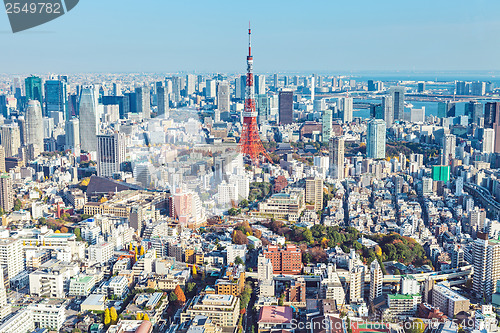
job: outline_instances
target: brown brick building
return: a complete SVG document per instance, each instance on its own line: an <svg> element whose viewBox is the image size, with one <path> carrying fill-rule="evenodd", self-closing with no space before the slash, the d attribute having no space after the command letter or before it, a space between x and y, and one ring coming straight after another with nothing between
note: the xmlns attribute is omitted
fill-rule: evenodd
<svg viewBox="0 0 500 333"><path fill-rule="evenodd" d="M269 245L264 249L263 253L264 257L271 260L273 267L273 274L296 275L301 273L302 269L302 255L301 251L297 246L288 244L285 248L281 248L277 245Z"/></svg>

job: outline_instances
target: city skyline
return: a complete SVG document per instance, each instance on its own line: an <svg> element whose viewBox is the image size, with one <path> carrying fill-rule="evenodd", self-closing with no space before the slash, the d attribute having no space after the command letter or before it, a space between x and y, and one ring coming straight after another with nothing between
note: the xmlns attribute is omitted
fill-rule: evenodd
<svg viewBox="0 0 500 333"><path fill-rule="evenodd" d="M306 6L299 2L278 3L254 2L252 7L228 2L188 4L155 2L148 8L131 1L122 1L118 7L113 3L101 4L98 10L93 2L83 2L73 11L41 27L16 34L7 33L9 25L5 12L0 26L6 51L0 57L3 62L9 64L5 71L10 73L47 72L244 72L245 65L240 56L246 48L246 39L240 38L250 19L255 36L254 53L259 60L254 72L340 72L377 70L382 71L429 71L500 70L495 57L497 48L488 37L500 32L500 26L494 16L500 5L495 3L458 1L452 4L447 1L437 3L426 1L414 4L389 1L381 4L364 1L355 4L317 2Z"/></svg>

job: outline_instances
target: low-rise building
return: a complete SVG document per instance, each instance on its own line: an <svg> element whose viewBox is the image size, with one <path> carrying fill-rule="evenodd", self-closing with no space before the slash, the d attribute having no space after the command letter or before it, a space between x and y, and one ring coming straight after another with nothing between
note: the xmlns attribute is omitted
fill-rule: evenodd
<svg viewBox="0 0 500 333"><path fill-rule="evenodd" d="M288 330L292 329L293 312L291 307L281 306L263 306L260 310L259 314L258 323L258 332L261 333L267 332L271 332L271 330Z"/></svg>
<svg viewBox="0 0 500 333"><path fill-rule="evenodd" d="M70 280L69 295L72 296L88 296L90 293L96 282L94 276L78 276L80 277L75 277Z"/></svg>
<svg viewBox="0 0 500 333"><path fill-rule="evenodd" d="M438 284L433 287L432 292L432 305L439 308L445 314L449 317L452 318L457 314L463 311L468 311L470 305L470 301L466 298L455 292L448 287L442 284Z"/></svg>
<svg viewBox="0 0 500 333"><path fill-rule="evenodd" d="M204 295L200 295L193 298L193 299L186 309L181 315L181 320L182 322L193 319L195 316L199 315L208 317L214 324L220 327L235 327L239 318L240 304L239 298L232 295L227 295L208 294Z"/></svg>

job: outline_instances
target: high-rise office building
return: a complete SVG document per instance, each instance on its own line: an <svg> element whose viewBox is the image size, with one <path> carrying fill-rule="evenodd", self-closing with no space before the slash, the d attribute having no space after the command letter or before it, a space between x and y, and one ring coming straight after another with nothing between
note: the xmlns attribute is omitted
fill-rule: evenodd
<svg viewBox="0 0 500 333"><path fill-rule="evenodd" d="M64 115L65 119L70 119L72 115L69 114L67 85L66 82L60 80L54 79L49 80L45 81L45 92L46 110L45 115L49 116L51 111L55 111L60 112Z"/></svg>
<svg viewBox="0 0 500 333"><path fill-rule="evenodd" d="M401 86L394 86L389 89L390 95L392 97L393 103L393 108L394 120L401 120L403 119L404 111L404 103L405 87Z"/></svg>
<svg viewBox="0 0 500 333"><path fill-rule="evenodd" d="M338 100L338 108L342 115L342 119L344 123L348 123L352 122L353 118L353 99L350 97L340 97Z"/></svg>
<svg viewBox="0 0 500 333"><path fill-rule="evenodd" d="M235 94L235 98L240 100L245 98L246 86L246 75L241 75L235 79L235 91L234 89Z"/></svg>
<svg viewBox="0 0 500 333"><path fill-rule="evenodd" d="M273 77L274 77L273 84L274 82L274 90L277 91L278 91L279 85L279 77L277 73L275 73Z"/></svg>
<svg viewBox="0 0 500 333"><path fill-rule="evenodd" d="M291 124L293 121L293 91L285 90L281 90L279 93L279 123L282 124Z"/></svg>
<svg viewBox="0 0 500 333"><path fill-rule="evenodd" d="M266 94L266 76L264 75L255 75L255 83L254 81L255 87L255 94L258 95L262 95Z"/></svg>
<svg viewBox="0 0 500 333"><path fill-rule="evenodd" d="M41 78L34 76L30 76L25 79L25 86L26 100L35 100L39 101L40 105L43 106L42 84L42 82Z"/></svg>
<svg viewBox="0 0 500 333"><path fill-rule="evenodd" d="M477 82L472 82L470 88L470 94L476 96L484 96L486 93L486 82L475 81Z"/></svg>
<svg viewBox="0 0 500 333"><path fill-rule="evenodd" d="M374 299L375 299L382 295L383 279L383 273L380 266L380 265L377 259L373 260L370 266L370 290L369 299L370 303L373 303Z"/></svg>
<svg viewBox="0 0 500 333"><path fill-rule="evenodd" d="M205 85L206 85L205 92L205 97L210 98L215 98L216 96L216 81L212 79L207 79Z"/></svg>
<svg viewBox="0 0 500 333"><path fill-rule="evenodd" d="M500 102L488 102L485 104L484 111L484 127L487 128L493 128L493 124L496 123L500 123Z"/></svg>
<svg viewBox="0 0 500 333"><path fill-rule="evenodd" d="M482 152L485 153L493 153L495 150L495 134L494 129L490 128L485 128L484 131L483 135L482 148Z"/></svg>
<svg viewBox="0 0 500 333"><path fill-rule="evenodd" d="M497 240L489 240L487 233L478 232L477 237L473 245L473 263L474 269L472 289L475 296L479 299L483 299L487 302L490 302L492 294L497 283L500 279L500 242Z"/></svg>
<svg viewBox="0 0 500 333"><path fill-rule="evenodd" d="M323 209L323 180L320 178L307 178L306 180L305 199L306 203L310 203L314 204L315 211Z"/></svg>
<svg viewBox="0 0 500 333"><path fill-rule="evenodd" d="M367 143L366 150L368 158L379 159L385 159L386 137L386 124L383 120L377 119L373 119L368 123L367 132Z"/></svg>
<svg viewBox="0 0 500 333"><path fill-rule="evenodd" d="M169 117L169 102L168 93L166 87L162 86L158 86L160 87L157 87L157 96L158 112L158 116L162 115L165 119Z"/></svg>
<svg viewBox="0 0 500 333"><path fill-rule="evenodd" d="M328 143L331 137L332 127L332 111L331 109L327 109L323 111L322 120L322 140L324 143Z"/></svg>
<svg viewBox="0 0 500 333"><path fill-rule="evenodd" d="M382 102L381 106L383 115L382 119L386 121L387 127L391 127L393 125L394 121L394 105L393 100L391 95L387 95L382 97Z"/></svg>
<svg viewBox="0 0 500 333"><path fill-rule="evenodd" d="M26 145L34 144L40 151L44 151L44 132L42 111L40 103L36 100L30 100L27 107L25 116L26 132Z"/></svg>
<svg viewBox="0 0 500 333"><path fill-rule="evenodd" d="M456 102L450 101L446 101L444 102L439 102L438 105L438 117L440 118L451 117L455 117L457 113L456 110Z"/></svg>
<svg viewBox="0 0 500 333"><path fill-rule="evenodd" d="M71 149L74 153L79 154L80 150L80 122L78 118L73 118L65 122L65 149Z"/></svg>
<svg viewBox="0 0 500 333"><path fill-rule="evenodd" d="M174 76L171 78L172 84L172 99L175 104L181 100L181 95L182 85L181 78L176 76Z"/></svg>
<svg viewBox="0 0 500 333"><path fill-rule="evenodd" d="M80 140L80 145L82 150L88 152L97 151L98 118L97 111L97 97L93 86L84 86L80 91L79 105L78 106L80 118L79 124Z"/></svg>
<svg viewBox="0 0 500 333"><path fill-rule="evenodd" d="M122 96L122 88L121 84L117 82L113 82L113 96Z"/></svg>
<svg viewBox="0 0 500 333"><path fill-rule="evenodd" d="M482 103L475 101L469 101L471 102L465 104L465 114L469 117L471 122L479 125L479 119L484 116L484 112Z"/></svg>
<svg viewBox="0 0 500 333"><path fill-rule="evenodd" d="M186 74L186 83L185 90L186 96L190 96L191 95L195 92L196 88L196 84L197 78L196 76L192 74L188 74L187 76Z"/></svg>
<svg viewBox="0 0 500 333"><path fill-rule="evenodd" d="M464 81L456 81L455 84L455 91L456 95L469 95L469 85Z"/></svg>
<svg viewBox="0 0 500 333"><path fill-rule="evenodd" d="M456 136L452 134L446 134L443 136L442 143L442 147L441 164L444 165L449 165L451 161L451 160L455 158L456 138Z"/></svg>
<svg viewBox="0 0 500 333"><path fill-rule="evenodd" d="M344 171L344 155L345 151L344 138L340 137L331 137L329 146L330 166L330 175L335 179L343 180L345 172Z"/></svg>
<svg viewBox="0 0 500 333"><path fill-rule="evenodd" d="M18 154L18 150L21 145L20 138L20 133L19 128L16 124L10 123L12 124L6 124L1 127L1 143L5 150L5 157L12 157Z"/></svg>
<svg viewBox="0 0 500 333"><path fill-rule="evenodd" d="M98 170L98 176L108 177L112 177L114 173L119 172L121 165L125 160L126 149L125 134L121 133L114 133L109 135L98 135L98 147L97 151L98 165L97 172Z"/></svg>
<svg viewBox="0 0 500 333"><path fill-rule="evenodd" d="M142 86L140 87L136 87L135 90L136 96L137 112L141 114L142 114L143 119L148 119L151 117L150 102L150 90L148 86Z"/></svg>
<svg viewBox="0 0 500 333"><path fill-rule="evenodd" d="M223 120L228 120L229 118L230 106L230 96L229 83L226 81L222 81L217 83L217 106L221 116Z"/></svg>
<svg viewBox="0 0 500 333"><path fill-rule="evenodd" d="M14 205L14 195L12 185L12 180L11 176L7 173L0 174L0 205L1 209L5 212L9 212L13 209Z"/></svg>

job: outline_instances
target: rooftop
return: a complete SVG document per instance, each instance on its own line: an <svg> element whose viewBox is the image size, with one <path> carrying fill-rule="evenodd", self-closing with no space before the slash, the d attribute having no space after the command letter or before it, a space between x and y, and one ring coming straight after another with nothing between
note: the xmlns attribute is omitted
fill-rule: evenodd
<svg viewBox="0 0 500 333"><path fill-rule="evenodd" d="M293 317L293 312L291 307L281 306L263 306L260 311L258 322L275 323L290 323Z"/></svg>

